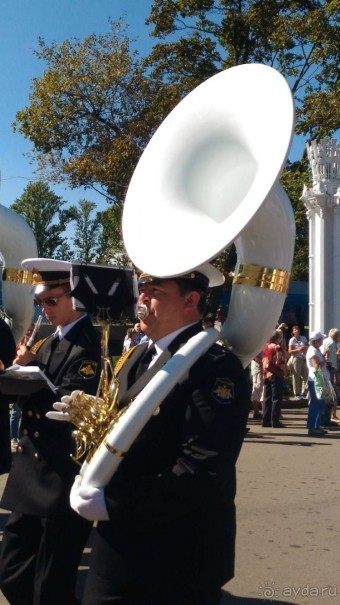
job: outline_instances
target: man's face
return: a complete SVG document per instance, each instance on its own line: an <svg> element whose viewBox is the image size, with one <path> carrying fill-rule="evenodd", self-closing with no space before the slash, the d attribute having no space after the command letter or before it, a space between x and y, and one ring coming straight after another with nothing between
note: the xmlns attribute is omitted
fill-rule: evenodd
<svg viewBox="0 0 340 605"><path fill-rule="evenodd" d="M63 327L74 321L78 318L80 314L72 308L72 300L68 292L67 292L61 287L56 287L56 288L43 292L35 296L35 299L39 304L47 318L49 320L53 327L59 326Z"/></svg>
<svg viewBox="0 0 340 605"><path fill-rule="evenodd" d="M149 310L149 314L145 319L141 320L141 329L151 340L156 341L170 333L192 322L199 320L201 316L197 308L197 306L200 296L198 292L194 291L181 295L177 282L170 279L158 280L140 285L139 303L147 306Z"/></svg>

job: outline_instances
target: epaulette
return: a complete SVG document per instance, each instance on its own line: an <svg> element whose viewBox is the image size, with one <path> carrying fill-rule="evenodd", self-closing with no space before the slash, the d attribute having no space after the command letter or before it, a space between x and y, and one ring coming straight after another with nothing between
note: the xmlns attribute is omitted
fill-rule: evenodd
<svg viewBox="0 0 340 605"><path fill-rule="evenodd" d="M31 348L30 351L34 353L38 353L37 352L49 337L50 336L48 336L43 339L41 339L35 343L34 344Z"/></svg>
<svg viewBox="0 0 340 605"><path fill-rule="evenodd" d="M115 366L114 371L114 375L117 376L120 371L127 360L131 355L133 352L139 345L135 345L135 346L127 350L118 360Z"/></svg>

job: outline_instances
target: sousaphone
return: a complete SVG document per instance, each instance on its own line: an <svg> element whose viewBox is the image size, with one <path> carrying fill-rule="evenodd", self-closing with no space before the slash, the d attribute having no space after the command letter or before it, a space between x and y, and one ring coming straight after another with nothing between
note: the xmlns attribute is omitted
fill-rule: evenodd
<svg viewBox="0 0 340 605"><path fill-rule="evenodd" d="M31 229L22 216L10 209L0 204L0 253L3 259L2 292L2 300L3 308L11 323L11 327L15 341L18 345L32 321L34 310L34 305L32 293L32 272L21 270L21 262L24 258L37 256L37 246L35 237Z"/></svg>
<svg viewBox="0 0 340 605"><path fill-rule="evenodd" d="M84 481L94 486L105 485L140 431L167 394L195 361L217 340L223 337L245 367L263 347L280 315L287 293L295 243L295 223L291 205L278 180L287 158L293 132L294 110L292 95L287 82L275 69L258 64L249 64L232 68L215 75L199 86L180 102L159 127L142 155L131 180L124 205L123 234L126 250L132 261L142 271L161 278L179 276L214 258L234 241L237 252L237 263L227 319L220 333L212 328L197 335L179 350L148 384L106 437L89 462L84 463L82 471Z"/></svg>

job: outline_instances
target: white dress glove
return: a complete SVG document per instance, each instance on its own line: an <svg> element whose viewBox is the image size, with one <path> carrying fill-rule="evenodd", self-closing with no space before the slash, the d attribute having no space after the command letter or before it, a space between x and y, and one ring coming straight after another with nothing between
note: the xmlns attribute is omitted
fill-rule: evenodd
<svg viewBox="0 0 340 605"><path fill-rule="evenodd" d="M109 517L106 506L104 496L104 488L96 488L86 485L82 485L82 476L77 475L71 490L70 497L70 502L72 509L84 518L90 521L108 521Z"/></svg>
<svg viewBox="0 0 340 605"><path fill-rule="evenodd" d="M56 402L52 405L55 411L51 411L46 413L46 417L52 420L64 421L71 422L71 418L69 412L68 414L68 409L72 406L72 402L83 392L79 390L75 390L68 396L63 396L60 402Z"/></svg>

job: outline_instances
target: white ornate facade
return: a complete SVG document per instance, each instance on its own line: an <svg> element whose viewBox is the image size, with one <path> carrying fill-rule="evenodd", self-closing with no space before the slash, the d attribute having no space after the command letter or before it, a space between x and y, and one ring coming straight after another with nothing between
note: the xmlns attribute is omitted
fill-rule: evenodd
<svg viewBox="0 0 340 605"><path fill-rule="evenodd" d="M334 138L333 140L323 140L318 143L314 141L307 145L307 152L313 176L313 185L311 189L305 186L301 198L307 209L307 217L309 221L309 330L320 330L326 334L331 327L340 327L340 146Z"/></svg>

